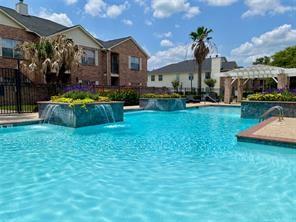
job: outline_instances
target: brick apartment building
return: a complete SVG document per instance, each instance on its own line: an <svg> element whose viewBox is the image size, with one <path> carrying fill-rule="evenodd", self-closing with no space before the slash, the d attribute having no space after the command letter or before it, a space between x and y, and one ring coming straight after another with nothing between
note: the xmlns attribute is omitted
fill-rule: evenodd
<svg viewBox="0 0 296 222"><path fill-rule="evenodd" d="M148 55L143 49L132 37L128 37L106 41L95 38L80 25L76 25L72 27L67 27L49 20L29 15L27 5L21 1L16 4L16 10L6 7L0 6L0 68L17 68L17 52L16 47L20 42L29 41L37 41L41 37L54 37L58 35L64 35L72 40L84 50L78 70L73 73L69 73L69 82L73 84L78 83L93 83L102 86L147 86L147 65ZM41 75L34 75L31 73L25 73L34 83L41 83L44 81Z"/></svg>

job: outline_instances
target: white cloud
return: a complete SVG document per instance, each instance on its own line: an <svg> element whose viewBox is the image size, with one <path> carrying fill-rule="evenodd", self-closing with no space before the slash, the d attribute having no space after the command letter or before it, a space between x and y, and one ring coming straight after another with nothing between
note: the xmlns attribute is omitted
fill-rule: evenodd
<svg viewBox="0 0 296 222"><path fill-rule="evenodd" d="M122 20L123 24L124 24L128 26L132 26L133 24L134 23L130 20L128 19L124 19Z"/></svg>
<svg viewBox="0 0 296 222"><path fill-rule="evenodd" d="M72 5L76 3L77 3L78 0L65 0L66 4L68 5Z"/></svg>
<svg viewBox="0 0 296 222"><path fill-rule="evenodd" d="M282 4L280 0L245 0L245 3L248 8L249 8L242 16L243 18L253 16L263 16L267 14L282 14L286 12L296 10L296 7L288 6Z"/></svg>
<svg viewBox="0 0 296 222"><path fill-rule="evenodd" d="M174 45L173 42L167 39L163 39L162 41L161 39L160 45L163 47L172 47Z"/></svg>
<svg viewBox="0 0 296 222"><path fill-rule="evenodd" d="M192 59L191 46L190 44L188 45L180 45L167 49L168 50L159 51L152 55L148 61L149 70L155 69L169 64L179 62L184 60L185 59Z"/></svg>
<svg viewBox="0 0 296 222"><path fill-rule="evenodd" d="M119 5L113 4L114 5L109 5L103 0L88 0L84 7L85 12L95 17L95 16L106 17L115 18L122 14L122 12L128 8L128 2L126 1L122 4L117 4Z"/></svg>
<svg viewBox="0 0 296 222"><path fill-rule="evenodd" d="M157 18L164 18L169 17L174 14L177 13L181 13L181 12L185 13L185 17L190 18L194 17L195 15L199 14L200 10L197 6L192 7L188 0L152 0L151 6L153 10L153 16Z"/></svg>
<svg viewBox="0 0 296 222"><path fill-rule="evenodd" d="M145 20L145 24L148 26L152 26L153 22L152 24L152 21L148 20Z"/></svg>
<svg viewBox="0 0 296 222"><path fill-rule="evenodd" d="M147 0L134 0L135 3L144 8L144 13L147 13L150 9L150 7L148 5Z"/></svg>
<svg viewBox="0 0 296 222"><path fill-rule="evenodd" d="M123 11L127 9L128 5L128 2L123 3L125 4L118 5L114 5L108 6L107 11L106 9L106 14L108 17L115 18L119 16L121 14L122 14Z"/></svg>
<svg viewBox="0 0 296 222"><path fill-rule="evenodd" d="M68 14L62 13L55 13L50 12L43 8L42 7L38 15L36 16L43 18L53 21L66 26L73 26L73 24L71 20L67 15Z"/></svg>
<svg viewBox="0 0 296 222"><path fill-rule="evenodd" d="M231 52L232 59L245 64L249 64L253 62L256 58L264 56L269 56L280 50L292 45L296 45L296 29L293 29L291 25L285 24L263 34L258 37L254 37L249 41L242 44L237 48L233 49Z"/></svg>
<svg viewBox="0 0 296 222"><path fill-rule="evenodd" d="M107 6L107 4L102 0L87 0L89 1L85 4L84 8L85 12L93 16L103 16L105 10Z"/></svg>
<svg viewBox="0 0 296 222"><path fill-rule="evenodd" d="M158 38L168 38L172 37L172 32L168 31L170 32L160 33L154 33L154 35Z"/></svg>
<svg viewBox="0 0 296 222"><path fill-rule="evenodd" d="M195 7L191 7L189 8L184 16L189 19L194 17L200 13L200 11L199 7L193 6Z"/></svg>
<svg viewBox="0 0 296 222"><path fill-rule="evenodd" d="M232 4L238 1L236 0L202 0L202 1L207 3L208 4L212 6L227 6Z"/></svg>

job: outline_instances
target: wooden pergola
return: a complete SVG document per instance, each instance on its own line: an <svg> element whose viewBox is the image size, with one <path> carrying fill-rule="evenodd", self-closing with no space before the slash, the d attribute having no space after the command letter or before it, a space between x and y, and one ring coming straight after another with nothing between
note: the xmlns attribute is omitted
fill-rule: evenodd
<svg viewBox="0 0 296 222"><path fill-rule="evenodd" d="M222 77L225 77L224 88L225 86L224 95L224 103L230 103L231 101L232 88L235 83L237 83L237 101L240 102L242 98L244 86L245 86L249 79L255 79L259 78L261 79L268 78L272 78L277 84L278 89L283 89L288 88L288 77L296 76L296 69L288 69L284 68L265 65L255 65L248 67L235 69L224 73Z"/></svg>

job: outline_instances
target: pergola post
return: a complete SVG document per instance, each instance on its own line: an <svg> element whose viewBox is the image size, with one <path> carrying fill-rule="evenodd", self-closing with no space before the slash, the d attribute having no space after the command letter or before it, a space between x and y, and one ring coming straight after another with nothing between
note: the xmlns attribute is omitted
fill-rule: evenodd
<svg viewBox="0 0 296 222"><path fill-rule="evenodd" d="M288 87L288 76L285 74L279 74L277 77L278 82L277 84L277 88L280 89L287 89Z"/></svg>
<svg viewBox="0 0 296 222"><path fill-rule="evenodd" d="M237 81L237 102L241 102L242 100L243 94L243 90L244 86L243 81L241 78L238 78Z"/></svg>
<svg viewBox="0 0 296 222"><path fill-rule="evenodd" d="M232 90L232 77L226 77L224 81L224 103L230 104L231 100Z"/></svg>

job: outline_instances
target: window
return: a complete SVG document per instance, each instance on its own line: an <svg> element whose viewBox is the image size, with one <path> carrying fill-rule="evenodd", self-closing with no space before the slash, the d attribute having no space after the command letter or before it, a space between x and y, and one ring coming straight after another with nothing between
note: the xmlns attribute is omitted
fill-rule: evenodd
<svg viewBox="0 0 296 222"><path fill-rule="evenodd" d="M155 81L155 75L151 75L151 81Z"/></svg>
<svg viewBox="0 0 296 222"><path fill-rule="evenodd" d="M205 79L210 79L211 77L211 73L210 72L206 72L205 75Z"/></svg>
<svg viewBox="0 0 296 222"><path fill-rule="evenodd" d="M95 50L84 49L83 52L82 58L82 62L81 63L85 65L95 65Z"/></svg>
<svg viewBox="0 0 296 222"><path fill-rule="evenodd" d="M132 56L130 58L130 69L135 71L139 71L140 69L140 58L139 58Z"/></svg>
<svg viewBox="0 0 296 222"><path fill-rule="evenodd" d="M2 39L2 55L3 57L14 58L20 58L20 52L18 48L17 50L17 47L20 42L16 40L10 39Z"/></svg>
<svg viewBox="0 0 296 222"><path fill-rule="evenodd" d="M159 75L158 78L159 81L162 81L163 79L163 75Z"/></svg>
<svg viewBox="0 0 296 222"><path fill-rule="evenodd" d="M119 55L114 53L112 53L111 56L111 73L115 74L119 74Z"/></svg>

